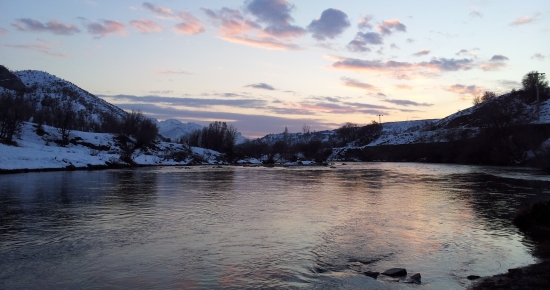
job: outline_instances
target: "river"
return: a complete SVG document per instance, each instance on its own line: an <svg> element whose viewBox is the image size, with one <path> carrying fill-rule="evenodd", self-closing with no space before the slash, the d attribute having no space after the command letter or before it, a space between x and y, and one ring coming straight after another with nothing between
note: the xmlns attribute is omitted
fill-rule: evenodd
<svg viewBox="0 0 550 290"><path fill-rule="evenodd" d="M193 289L297 288L312 289L461 289L469 285L468 275L491 275L536 262L531 253L534 244L511 224L511 217L522 204L550 196L550 177L528 168L470 166L411 163L338 163L335 168L310 166L279 168L249 167L156 167L116 170L31 173L0 175L0 289L170 289L174 288ZM363 275L363 271L382 271L394 267L404 267L410 274L421 273L422 284L406 284L384 276L374 279Z"/></svg>

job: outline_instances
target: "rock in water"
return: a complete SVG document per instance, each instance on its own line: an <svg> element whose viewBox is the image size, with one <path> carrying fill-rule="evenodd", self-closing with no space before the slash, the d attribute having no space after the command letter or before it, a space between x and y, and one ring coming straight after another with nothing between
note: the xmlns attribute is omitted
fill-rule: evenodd
<svg viewBox="0 0 550 290"><path fill-rule="evenodd" d="M380 273L379 272L367 271L363 273L366 274L364 275L371 277L375 279L379 276Z"/></svg>
<svg viewBox="0 0 550 290"><path fill-rule="evenodd" d="M474 275L471 275L467 276L467 279L471 280L475 280L481 278L480 276Z"/></svg>
<svg viewBox="0 0 550 290"><path fill-rule="evenodd" d="M421 282L421 277L420 273L416 273L405 280L405 283L413 283L420 284Z"/></svg>
<svg viewBox="0 0 550 290"><path fill-rule="evenodd" d="M392 268L383 272L382 274L385 275L393 277L400 276L406 276L407 274L407 273L406 269L402 268Z"/></svg>

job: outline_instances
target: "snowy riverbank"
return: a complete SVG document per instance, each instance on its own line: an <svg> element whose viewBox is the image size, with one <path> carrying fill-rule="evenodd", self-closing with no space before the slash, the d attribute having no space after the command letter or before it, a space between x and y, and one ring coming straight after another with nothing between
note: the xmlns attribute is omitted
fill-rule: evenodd
<svg viewBox="0 0 550 290"><path fill-rule="evenodd" d="M55 142L61 139L57 129L49 126L43 126L45 133L40 135L36 133L36 124L30 123L24 123L20 137L15 139L16 147L0 143L0 170L4 171L11 170L30 170L76 168L88 168L117 165L121 166L129 165L120 160L121 148L117 145L113 134L72 131L70 135L70 143L64 147ZM194 147L187 148L181 144L166 142L156 142L155 148L146 150L138 150L131 156L137 165L179 165L202 164L224 164L220 152Z"/></svg>

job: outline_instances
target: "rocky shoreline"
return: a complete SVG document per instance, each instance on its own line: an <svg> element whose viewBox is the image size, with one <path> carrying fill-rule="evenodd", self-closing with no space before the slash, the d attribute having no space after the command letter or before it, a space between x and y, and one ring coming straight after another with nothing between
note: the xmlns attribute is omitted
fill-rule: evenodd
<svg viewBox="0 0 550 290"><path fill-rule="evenodd" d="M550 285L550 261L545 261L540 263L531 265L524 267L512 269L509 269L507 273L482 278L478 280L468 288L474 290L497 289L549 289Z"/></svg>
<svg viewBox="0 0 550 290"><path fill-rule="evenodd" d="M495 289L550 289L550 200L535 203L528 207L520 209L514 218L513 223L517 226L527 235L537 242L533 253L535 257L539 258L541 262L523 267L511 269L506 273L481 278L471 285L468 289L474 290Z"/></svg>

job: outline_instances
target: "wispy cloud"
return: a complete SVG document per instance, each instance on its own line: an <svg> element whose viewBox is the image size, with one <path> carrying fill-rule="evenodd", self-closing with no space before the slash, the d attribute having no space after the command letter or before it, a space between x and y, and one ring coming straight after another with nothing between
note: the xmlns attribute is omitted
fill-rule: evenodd
<svg viewBox="0 0 550 290"><path fill-rule="evenodd" d="M172 9L159 6L148 2L144 2L142 6L146 9L152 12L158 17L166 19L173 19L175 15L175 14L172 10Z"/></svg>
<svg viewBox="0 0 550 290"><path fill-rule="evenodd" d="M259 89L270 90L274 90L276 89L272 86L265 83L259 83L255 84L251 84L244 87L249 87Z"/></svg>
<svg viewBox="0 0 550 290"><path fill-rule="evenodd" d="M360 29L372 29L372 22L371 24L372 16L370 15L366 15L366 16L359 20L357 27Z"/></svg>
<svg viewBox="0 0 550 290"><path fill-rule="evenodd" d="M479 11L474 9L472 9L469 15L471 19L472 18L483 18L483 14Z"/></svg>
<svg viewBox="0 0 550 290"><path fill-rule="evenodd" d="M515 26L523 25L532 23L536 21L537 19L538 14L537 14L533 16L526 16L515 19L514 21L510 23L510 25Z"/></svg>
<svg viewBox="0 0 550 290"><path fill-rule="evenodd" d="M428 55L430 52L430 50L424 49L422 50L417 52L411 55L414 56L418 56L416 57L421 56Z"/></svg>
<svg viewBox="0 0 550 290"><path fill-rule="evenodd" d="M388 114L388 110L391 110L392 108L385 106L363 103L355 102L335 103L331 103L321 102L319 103L301 103L299 108L305 109L310 111L334 114Z"/></svg>
<svg viewBox="0 0 550 290"><path fill-rule="evenodd" d="M376 87L370 84L366 83L353 79L345 77L343 77L342 80L344 82L344 86L348 87L355 88L372 91L377 89Z"/></svg>
<svg viewBox="0 0 550 290"><path fill-rule="evenodd" d="M88 33L94 35L98 38L104 37L110 34L116 34L124 36L128 33L125 29L126 26L122 23L114 20L110 20L90 21L86 19L81 18L85 23Z"/></svg>
<svg viewBox="0 0 550 290"><path fill-rule="evenodd" d="M539 53L535 53L531 58L531 59L535 59L540 61L544 61L545 60L545 56L543 54Z"/></svg>
<svg viewBox="0 0 550 290"><path fill-rule="evenodd" d="M40 22L40 21L28 18L21 18L11 25L20 31L43 32L47 32L52 33L58 35L71 35L81 32L74 24L65 24L61 23L55 19L45 23Z"/></svg>
<svg viewBox="0 0 550 290"><path fill-rule="evenodd" d="M425 103L420 103L408 100L390 99L383 99L382 101L390 103L397 105L404 106L413 106L417 107L420 106L427 107L432 106L435 104Z"/></svg>
<svg viewBox="0 0 550 290"><path fill-rule="evenodd" d="M363 52L370 51L369 45L383 45L383 39L381 34L374 32L368 32L364 33L362 32L358 32L355 37L347 46L350 51L357 52Z"/></svg>
<svg viewBox="0 0 550 290"><path fill-rule="evenodd" d="M158 94L167 95L172 94L175 92L172 90L157 90L155 91L150 91L147 93L152 94Z"/></svg>
<svg viewBox="0 0 550 290"><path fill-rule="evenodd" d="M125 110L139 109L150 117L161 119L181 118L181 116L185 116L186 120L196 122L198 121L204 125L216 120L226 120L236 127L244 135L248 137L260 137L265 136L265 132L278 133L283 132L285 125L292 132L299 132L304 123L309 124L313 130L324 130L336 128L339 124L325 123L315 118L299 118L293 117L289 118L280 116L271 116L264 114L248 114L224 112L203 109L201 110L172 107L151 103L122 103L117 105Z"/></svg>
<svg viewBox="0 0 550 290"><path fill-rule="evenodd" d="M493 55L491 59L487 62L482 63L478 66L484 71L493 71L503 69L507 67L506 61L510 60L509 59L509 58L503 55Z"/></svg>
<svg viewBox="0 0 550 290"><path fill-rule="evenodd" d="M177 21L178 23L173 27L173 31L178 34L186 34L193 35L205 32L205 29L203 23L193 15L187 11L177 12L169 8L164 7L147 2L144 2L142 6L145 9L150 11L157 17L163 19Z"/></svg>
<svg viewBox="0 0 550 290"><path fill-rule="evenodd" d="M188 75L192 73L186 72L188 71L178 70L179 71L171 70L161 70L156 72L158 73L156 74L167 75Z"/></svg>
<svg viewBox="0 0 550 290"><path fill-rule="evenodd" d="M459 94L463 95L466 94L473 96L478 96L482 94L486 90L482 87L481 87L474 85L469 85L455 84L455 85L444 87L445 90L453 92Z"/></svg>
<svg viewBox="0 0 550 290"><path fill-rule="evenodd" d="M499 79L498 84L502 87L503 91L509 91L513 89L517 89L522 87L522 85L520 82L511 80L500 80Z"/></svg>
<svg viewBox="0 0 550 290"><path fill-rule="evenodd" d="M493 55L491 59L489 60L492 61L505 61L509 60L509 58L503 55Z"/></svg>
<svg viewBox="0 0 550 290"><path fill-rule="evenodd" d="M0 36L8 35L7 34L8 31L6 29L2 28L0 28Z"/></svg>
<svg viewBox="0 0 550 290"><path fill-rule="evenodd" d="M397 19L393 19L391 20L386 20L376 27L382 34L389 35L396 31L405 32L406 32L406 26L403 24Z"/></svg>
<svg viewBox="0 0 550 290"><path fill-rule="evenodd" d="M367 52L371 51L370 45L383 45L383 37L390 35L395 31L406 32L406 26L396 19L391 20L386 20L376 27L379 33L375 32L358 32L353 40L348 43L347 47L349 51L356 52ZM371 28L373 27L370 23L371 17L367 16L361 20L358 26L360 29ZM396 44L392 44L391 48L397 48ZM382 54L382 48L377 51L380 54Z"/></svg>
<svg viewBox="0 0 550 290"><path fill-rule="evenodd" d="M283 42L277 39L268 37L261 38L244 36L226 36L221 38L224 40L235 43L243 44L255 47L273 50L298 50L302 49L297 45L292 43L287 42Z"/></svg>
<svg viewBox="0 0 550 290"><path fill-rule="evenodd" d="M307 29L311 32L313 37L318 40L325 40L326 38L333 39L345 31L350 25L350 23L347 14L339 10L330 8L323 11L320 18L312 21L308 26Z"/></svg>
<svg viewBox="0 0 550 290"><path fill-rule="evenodd" d="M193 35L205 32L204 24L190 13L186 12L180 12L178 15L180 22L174 26L173 30L177 33L185 34L189 34Z"/></svg>
<svg viewBox="0 0 550 290"><path fill-rule="evenodd" d="M217 106L224 106L242 108L263 108L267 105L267 101L259 99L222 99L200 98L187 98L173 97L151 96L115 95L117 96L104 96L119 102L155 103L170 106L176 106L200 108L207 108ZM173 92L171 91L154 91L157 92Z"/></svg>
<svg viewBox="0 0 550 290"><path fill-rule="evenodd" d="M332 68L355 71L366 71L389 72L404 71L427 70L437 72L441 72L465 70L471 69L473 65L473 61L469 59L458 59L434 58L428 62L421 62L415 63L407 62L389 61L383 62L379 60L365 60L350 58L341 58L336 58L337 61L332 65Z"/></svg>
<svg viewBox="0 0 550 290"><path fill-rule="evenodd" d="M130 21L130 25L132 26L142 34L146 34L154 32L161 32L165 27L158 24L154 21L146 19L142 19L140 20L134 20Z"/></svg>
<svg viewBox="0 0 550 290"><path fill-rule="evenodd" d="M462 49L455 53L455 55L460 56L469 56L476 57L478 53L479 49L469 49L471 50L466 49Z"/></svg>
<svg viewBox="0 0 550 290"><path fill-rule="evenodd" d="M39 41L41 42L38 44L15 45L6 44L5 47L16 49L28 50L35 51L42 53L49 56L60 57L68 57L69 55L61 53L58 53L52 52L52 49L51 44L43 41Z"/></svg>
<svg viewBox="0 0 550 290"><path fill-rule="evenodd" d="M396 87L396 88L400 90L412 90L413 88L412 86L404 84L399 84L394 86Z"/></svg>

